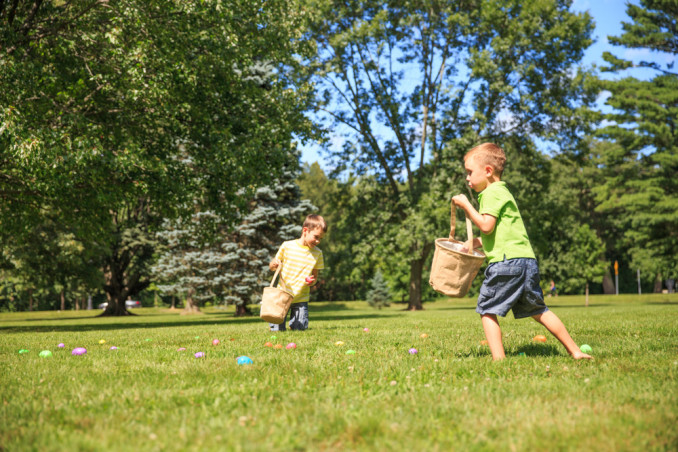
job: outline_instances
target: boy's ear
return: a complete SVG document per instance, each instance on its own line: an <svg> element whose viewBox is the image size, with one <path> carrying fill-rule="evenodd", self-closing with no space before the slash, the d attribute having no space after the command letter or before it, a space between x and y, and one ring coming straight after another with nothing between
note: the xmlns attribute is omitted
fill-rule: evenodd
<svg viewBox="0 0 678 452"><path fill-rule="evenodd" d="M494 168L492 166L488 165L485 166L486 175L488 176L492 176L494 172Z"/></svg>

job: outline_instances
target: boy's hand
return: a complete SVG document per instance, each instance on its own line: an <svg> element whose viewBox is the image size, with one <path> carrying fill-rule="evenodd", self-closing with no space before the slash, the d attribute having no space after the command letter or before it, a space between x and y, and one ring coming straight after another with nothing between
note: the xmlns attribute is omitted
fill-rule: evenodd
<svg viewBox="0 0 678 452"><path fill-rule="evenodd" d="M456 206L460 207L465 210L466 210L469 205L470 207L470 202L467 197L463 194L460 194L453 197L452 200Z"/></svg>
<svg viewBox="0 0 678 452"><path fill-rule="evenodd" d="M280 260L275 258L269 263L269 268L271 271L275 271L281 264Z"/></svg>

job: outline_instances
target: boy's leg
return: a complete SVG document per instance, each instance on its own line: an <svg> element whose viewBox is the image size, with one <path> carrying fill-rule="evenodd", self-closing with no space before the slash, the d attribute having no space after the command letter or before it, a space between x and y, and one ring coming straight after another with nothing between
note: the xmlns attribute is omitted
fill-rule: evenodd
<svg viewBox="0 0 678 452"><path fill-rule="evenodd" d="M503 346L500 327L498 321L497 316L493 314L483 314L481 317L486 338L492 354L493 360L501 360L505 358L505 351Z"/></svg>
<svg viewBox="0 0 678 452"><path fill-rule="evenodd" d="M286 324L285 326L287 316L285 316L285 318L281 324L279 324L269 323L269 328L271 332L281 332L286 331Z"/></svg>
<svg viewBox="0 0 678 452"><path fill-rule="evenodd" d="M576 359L593 359L590 355L583 353L571 337L561 320L551 311L547 311L543 313L531 317L541 324L563 344L569 354Z"/></svg>
<svg viewBox="0 0 678 452"><path fill-rule="evenodd" d="M290 320L289 325L291 330L307 330L309 322L308 309L308 303L304 302L302 303L297 303L292 305L290 309Z"/></svg>

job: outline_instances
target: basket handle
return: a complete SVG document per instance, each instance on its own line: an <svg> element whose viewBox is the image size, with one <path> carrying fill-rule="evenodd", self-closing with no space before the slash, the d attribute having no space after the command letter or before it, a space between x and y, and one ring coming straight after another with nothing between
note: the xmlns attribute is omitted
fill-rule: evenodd
<svg viewBox="0 0 678 452"><path fill-rule="evenodd" d="M287 292L287 286L280 272L282 268L282 263L280 263L274 274L270 284L270 287L274 287L274 283L276 279L276 278L280 273L280 281L283 288L283 290Z"/></svg>
<svg viewBox="0 0 678 452"><path fill-rule="evenodd" d="M466 244L468 249L467 253L474 256L473 245L473 239L472 222L465 214L467 233L467 242ZM449 241L455 241L456 217L456 211L454 202L452 200L451 207L451 213L450 228Z"/></svg>

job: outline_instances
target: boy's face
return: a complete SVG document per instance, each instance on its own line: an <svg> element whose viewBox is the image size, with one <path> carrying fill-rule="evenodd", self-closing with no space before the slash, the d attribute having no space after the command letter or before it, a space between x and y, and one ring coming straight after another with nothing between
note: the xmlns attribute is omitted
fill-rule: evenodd
<svg viewBox="0 0 678 452"><path fill-rule="evenodd" d="M314 229L312 230L308 228L304 227L302 230L302 241L304 245L310 247L308 248L313 248L317 246L323 238L325 233L320 229Z"/></svg>
<svg viewBox="0 0 678 452"><path fill-rule="evenodd" d="M465 160L465 168L467 175L466 179L470 188L477 192L482 192L488 185L493 172L493 170L491 166L483 164L480 160L473 155Z"/></svg>

